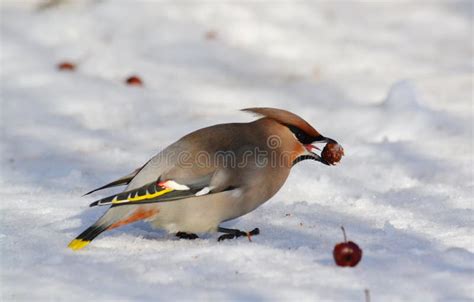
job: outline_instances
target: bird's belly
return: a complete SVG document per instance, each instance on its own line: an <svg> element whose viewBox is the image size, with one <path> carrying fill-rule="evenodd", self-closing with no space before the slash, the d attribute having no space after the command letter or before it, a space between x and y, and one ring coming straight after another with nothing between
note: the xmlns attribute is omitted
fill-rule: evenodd
<svg viewBox="0 0 474 302"><path fill-rule="evenodd" d="M169 232L185 232L192 233L215 232L221 222L239 217L254 209L249 209L244 205L245 201L237 188L237 190L228 191L199 197L195 197L163 203L159 205L159 213L154 220L150 221L153 227L165 229Z"/></svg>

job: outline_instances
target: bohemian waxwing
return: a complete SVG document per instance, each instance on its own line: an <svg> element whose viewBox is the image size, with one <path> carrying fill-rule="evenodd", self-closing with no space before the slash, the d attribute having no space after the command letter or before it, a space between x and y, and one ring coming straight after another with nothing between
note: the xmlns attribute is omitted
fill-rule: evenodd
<svg viewBox="0 0 474 302"><path fill-rule="evenodd" d="M258 229L249 232L219 227L220 223L239 217L252 211L269 199L281 188L288 176L293 165L301 160L310 159L329 164L312 150L318 149L313 143L336 142L323 136L302 118L288 111L271 108L249 108L243 110L259 114L262 118L248 123L235 123L215 125L192 132L171 145L152 158L142 167L123 177L86 194L90 194L99 190L121 185L128 185L123 192L93 202L90 206L110 206L107 212L69 244L70 249L77 250L83 248L101 233L140 220L149 221L154 227L164 229L182 238L193 239L197 237L196 233L213 232L217 231L224 233L218 240L255 235L259 233Z"/></svg>

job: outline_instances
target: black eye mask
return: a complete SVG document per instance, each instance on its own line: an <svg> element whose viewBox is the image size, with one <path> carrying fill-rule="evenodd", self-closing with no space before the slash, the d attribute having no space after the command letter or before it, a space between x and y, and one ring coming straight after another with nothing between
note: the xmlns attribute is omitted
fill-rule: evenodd
<svg viewBox="0 0 474 302"><path fill-rule="evenodd" d="M318 139L307 134L303 131L295 126L287 125L287 126L294 134L300 143L305 144L309 144Z"/></svg>

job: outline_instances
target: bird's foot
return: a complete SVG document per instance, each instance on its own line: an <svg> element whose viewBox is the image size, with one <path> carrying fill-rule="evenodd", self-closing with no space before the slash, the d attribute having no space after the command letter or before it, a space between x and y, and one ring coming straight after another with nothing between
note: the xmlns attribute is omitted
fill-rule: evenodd
<svg viewBox="0 0 474 302"><path fill-rule="evenodd" d="M256 235L258 235L260 232L258 228L256 228L249 232L244 232L237 229L231 229L223 228L219 227L218 230L219 232L226 233L218 237L218 241L222 241L224 240L237 238L243 236L247 236L248 240L251 241L251 236Z"/></svg>
<svg viewBox="0 0 474 302"><path fill-rule="evenodd" d="M195 233L178 232L176 233L176 237L177 237L181 239L185 239L192 240L199 238L198 235L194 234Z"/></svg>

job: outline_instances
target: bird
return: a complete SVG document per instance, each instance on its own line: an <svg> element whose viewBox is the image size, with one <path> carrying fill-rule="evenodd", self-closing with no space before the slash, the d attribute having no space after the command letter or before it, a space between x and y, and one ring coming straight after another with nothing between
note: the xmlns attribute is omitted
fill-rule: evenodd
<svg viewBox="0 0 474 302"><path fill-rule="evenodd" d="M329 166L333 164L316 153L318 143L338 144L335 140L324 136L298 115L282 109L263 107L241 109L257 116L257 119L246 123L232 123L218 124L197 130L186 135L164 149L153 157L142 166L129 174L85 194L85 196L104 189L124 185L125 191L94 201L90 207L109 206L108 210L94 223L69 243L68 247L74 251L82 249L101 233L138 221L147 221L155 228L162 229L183 239L196 239L200 233L222 233L218 241L245 236L250 240L252 236L260 234L260 229L256 228L249 232L221 227L222 223L242 216L254 210L275 195L283 185L288 177L293 166L302 160L314 160Z"/></svg>

